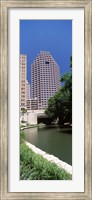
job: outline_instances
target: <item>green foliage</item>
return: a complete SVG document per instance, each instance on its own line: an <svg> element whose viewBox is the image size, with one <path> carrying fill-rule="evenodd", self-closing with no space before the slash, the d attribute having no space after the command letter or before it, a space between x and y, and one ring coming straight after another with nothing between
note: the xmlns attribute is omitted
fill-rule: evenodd
<svg viewBox="0 0 92 200"><path fill-rule="evenodd" d="M25 139L25 137L24 132L20 131L20 143L23 143Z"/></svg>
<svg viewBox="0 0 92 200"><path fill-rule="evenodd" d="M71 69L69 73L67 73L61 77L61 81L63 84L63 85L59 91L55 93L55 95L49 98L48 102L48 106L45 111L45 112L50 118L51 116L53 120L59 118L59 124L62 125L67 122L72 123L72 57L70 57L70 69Z"/></svg>
<svg viewBox="0 0 92 200"><path fill-rule="evenodd" d="M24 144L22 143L20 146L20 179L23 180L71 180L72 176L64 170L59 168L57 165L48 161L41 156L37 154L36 154Z"/></svg>
<svg viewBox="0 0 92 200"><path fill-rule="evenodd" d="M26 113L27 111L27 109L23 108L21 108L22 113Z"/></svg>

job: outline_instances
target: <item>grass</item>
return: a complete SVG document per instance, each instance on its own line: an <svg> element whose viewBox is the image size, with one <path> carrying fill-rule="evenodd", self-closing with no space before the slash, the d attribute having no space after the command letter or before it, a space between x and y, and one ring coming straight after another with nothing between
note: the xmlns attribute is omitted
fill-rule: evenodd
<svg viewBox="0 0 92 200"><path fill-rule="evenodd" d="M23 131L20 131L20 144L23 143L24 143L25 137L25 135Z"/></svg>
<svg viewBox="0 0 92 200"><path fill-rule="evenodd" d="M61 169L55 164L48 161L41 156L35 153L23 142L25 138L23 132L21 133L20 148L20 179L23 180L71 180L72 178L72 176L63 169Z"/></svg>

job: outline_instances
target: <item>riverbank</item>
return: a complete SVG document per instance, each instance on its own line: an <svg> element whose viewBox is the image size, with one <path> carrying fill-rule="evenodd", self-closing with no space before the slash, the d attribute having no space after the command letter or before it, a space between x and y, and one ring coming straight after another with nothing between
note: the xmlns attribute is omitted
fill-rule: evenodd
<svg viewBox="0 0 92 200"><path fill-rule="evenodd" d="M22 131L24 132L26 141L31 144L45 152L46 152L51 155L53 155L64 162L67 163L72 166L72 133L71 135L72 129L68 128L62 128L62 129L58 127L54 126L48 126L44 127L37 127L29 128Z"/></svg>
<svg viewBox="0 0 92 200"><path fill-rule="evenodd" d="M29 129L29 128L40 127L46 127L46 125L42 123L38 124L36 124L30 125L26 124L24 125L20 125L20 130Z"/></svg>
<svg viewBox="0 0 92 200"><path fill-rule="evenodd" d="M72 126L65 126L67 125L62 126L58 126L58 124L48 125L41 123L40 124L36 124L30 125L27 124L23 125L24 124L20 125L20 130L28 129L37 127L40 128L48 127L51 128L58 128L56 127L61 128L62 128L63 131L66 131L68 128L68 130L72 130ZM71 131L71 133L72 133L72 132Z"/></svg>
<svg viewBox="0 0 92 200"><path fill-rule="evenodd" d="M71 180L72 178L72 176L63 169L59 168L56 164L51 162L44 158L42 156L35 153L24 143L24 135L25 134L21 133L20 142L20 179L23 180Z"/></svg>
<svg viewBox="0 0 92 200"><path fill-rule="evenodd" d="M63 169L68 173L72 175L72 166L68 164L65 162L64 162L58 158L53 155L49 154L42 150L38 148L32 144L26 141L25 142L25 143L32 151L38 155L42 156L44 158L52 163L56 164L60 169Z"/></svg>

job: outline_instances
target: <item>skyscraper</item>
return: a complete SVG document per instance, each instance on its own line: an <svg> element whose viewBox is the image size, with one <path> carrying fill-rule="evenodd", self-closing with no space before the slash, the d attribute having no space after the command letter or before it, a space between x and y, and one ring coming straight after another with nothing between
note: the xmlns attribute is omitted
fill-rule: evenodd
<svg viewBox="0 0 92 200"><path fill-rule="evenodd" d="M31 101L30 98L30 85L28 81L26 79L26 106L27 110L30 110L31 109L30 102Z"/></svg>
<svg viewBox="0 0 92 200"><path fill-rule="evenodd" d="M26 108L26 84L27 70L27 56L26 55L22 55L21 53L20 58L19 64L20 66L20 108Z"/></svg>
<svg viewBox="0 0 92 200"><path fill-rule="evenodd" d="M26 79L26 99L30 99L30 85L28 81Z"/></svg>
<svg viewBox="0 0 92 200"><path fill-rule="evenodd" d="M31 66L31 76L32 94L32 98L33 98L37 97L38 103L38 109L45 109L47 105L49 97L53 96L55 93L55 92L59 90L60 86L60 73L58 64L56 63L54 59L51 55L50 52L42 51L41 51L36 58Z"/></svg>

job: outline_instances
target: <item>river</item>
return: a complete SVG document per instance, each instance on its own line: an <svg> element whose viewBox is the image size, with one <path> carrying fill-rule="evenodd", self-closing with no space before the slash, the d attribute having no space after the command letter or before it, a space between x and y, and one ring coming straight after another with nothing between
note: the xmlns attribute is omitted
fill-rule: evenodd
<svg viewBox="0 0 92 200"><path fill-rule="evenodd" d="M26 129L24 130L25 136L26 141L27 141L32 144L44 151L57 157L61 160L68 163L68 164L72 165L72 133L71 135L72 131L71 129L63 129L56 127L58 128L52 127L43 127L45 128L39 127L33 127L35 128Z"/></svg>

